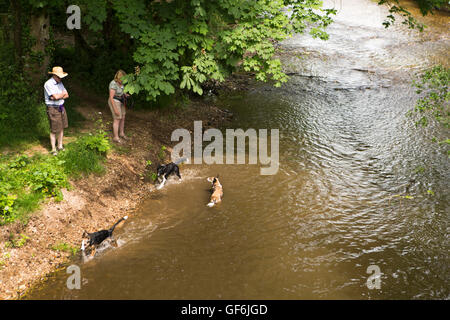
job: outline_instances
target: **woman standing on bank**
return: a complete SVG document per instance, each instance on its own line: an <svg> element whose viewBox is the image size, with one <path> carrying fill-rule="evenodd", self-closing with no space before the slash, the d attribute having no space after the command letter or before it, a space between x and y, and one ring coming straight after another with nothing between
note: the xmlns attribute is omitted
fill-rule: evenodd
<svg viewBox="0 0 450 320"><path fill-rule="evenodd" d="M124 86L121 79L126 74L122 69L116 72L113 80L109 83L109 95L108 104L112 113L113 119L113 141L120 143L121 142L120 138L127 141L127 138L124 133L124 126L125 120L126 110L125 106L123 102L124 101L123 96L125 95L129 96L124 92Z"/></svg>

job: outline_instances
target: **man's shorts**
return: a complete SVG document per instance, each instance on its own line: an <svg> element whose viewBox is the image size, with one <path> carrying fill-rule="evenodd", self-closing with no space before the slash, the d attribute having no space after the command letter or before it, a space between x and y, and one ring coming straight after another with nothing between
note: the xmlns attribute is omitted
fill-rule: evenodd
<svg viewBox="0 0 450 320"><path fill-rule="evenodd" d="M109 98L108 100L108 104L112 114L113 119L118 120L122 119L125 116L126 112L124 104L119 101L115 99L113 99L113 101L115 105L116 110L120 111L119 112L119 116L116 115L113 107L111 104L111 102Z"/></svg>
<svg viewBox="0 0 450 320"><path fill-rule="evenodd" d="M61 130L68 127L68 120L67 115L65 110L64 108L62 112L60 112L58 107L48 106L47 107L47 113L50 125L50 129L51 133L57 133L61 132Z"/></svg>

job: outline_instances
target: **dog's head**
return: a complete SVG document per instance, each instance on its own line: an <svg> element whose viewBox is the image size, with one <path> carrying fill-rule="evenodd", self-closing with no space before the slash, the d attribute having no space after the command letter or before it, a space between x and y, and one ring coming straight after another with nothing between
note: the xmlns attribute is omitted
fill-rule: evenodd
<svg viewBox="0 0 450 320"><path fill-rule="evenodd" d="M164 172L166 165L158 165L157 170L157 175L160 176L164 174Z"/></svg>
<svg viewBox="0 0 450 320"><path fill-rule="evenodd" d="M215 185L216 183L220 183L218 179L218 175L217 177L208 177L207 180L208 181L212 183L212 185Z"/></svg>

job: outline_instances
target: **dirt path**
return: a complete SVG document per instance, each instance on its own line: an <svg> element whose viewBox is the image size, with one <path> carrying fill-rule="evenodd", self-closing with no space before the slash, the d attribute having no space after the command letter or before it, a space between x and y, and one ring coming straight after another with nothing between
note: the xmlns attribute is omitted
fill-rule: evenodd
<svg viewBox="0 0 450 320"><path fill-rule="evenodd" d="M170 140L171 132L178 127L193 130L193 120L202 120L211 127L217 127L226 120L228 114L216 107L200 101L194 101L189 107L182 109L147 111L128 110L126 121L126 131L130 139L117 146L108 155L106 163L107 171L103 176L91 175L83 179L72 182L73 187L72 191L63 190L64 200L58 203L52 199L41 205L41 209L33 214L26 225L17 222L0 227L0 299L16 299L25 293L32 285L41 280L48 274L56 270L60 265L68 260L70 253L55 250L51 247L58 244L66 244L79 249L82 234L85 229L91 231L107 228L124 215L132 215L134 210L155 188L148 172L154 172L160 160L158 154L162 145L167 146L166 163L169 159L170 146L175 145ZM82 90L76 90L84 103L77 108L86 118L83 131L92 130L95 126L95 121L100 119L110 133L111 114L103 97L95 97L88 95ZM14 248L8 245L11 234L20 239L22 234L29 238L22 247ZM151 166L146 165L147 160L152 162ZM39 152L42 147L33 147Z"/></svg>

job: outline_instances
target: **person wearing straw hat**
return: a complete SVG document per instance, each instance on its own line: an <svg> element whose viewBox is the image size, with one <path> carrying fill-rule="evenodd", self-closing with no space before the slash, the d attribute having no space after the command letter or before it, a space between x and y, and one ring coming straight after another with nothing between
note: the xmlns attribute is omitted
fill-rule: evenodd
<svg viewBox="0 0 450 320"><path fill-rule="evenodd" d="M53 74L51 78L44 83L44 93L45 103L47 107L47 113L50 125L50 141L52 149L51 153L56 156L58 152L64 150L63 139L64 129L68 127L68 120L66 111L64 107L64 100L70 97L62 82L62 78L66 77L68 74L64 72L62 67L55 66L49 74ZM56 139L59 145L56 148Z"/></svg>

